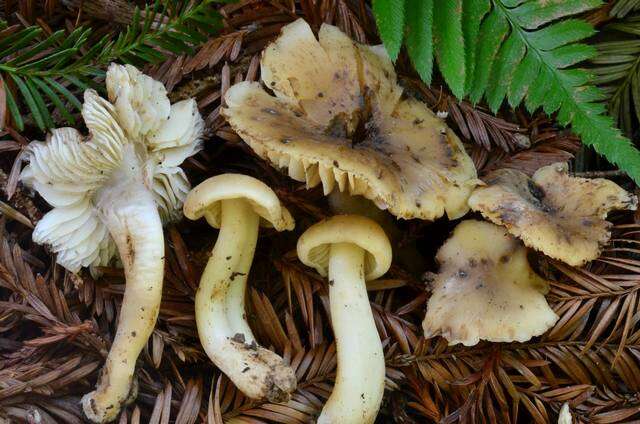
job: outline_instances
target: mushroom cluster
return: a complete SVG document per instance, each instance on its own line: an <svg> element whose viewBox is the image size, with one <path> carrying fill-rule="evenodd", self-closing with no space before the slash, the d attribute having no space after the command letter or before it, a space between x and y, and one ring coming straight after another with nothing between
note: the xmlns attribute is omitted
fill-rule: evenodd
<svg viewBox="0 0 640 424"><path fill-rule="evenodd" d="M473 164L457 136L425 104L404 94L397 81L393 66L383 47L357 44L337 28L323 23L317 37L303 19L284 26L278 39L264 49L261 62L261 83L241 82L228 89L222 113L235 131L259 156L309 188L321 185L334 210L359 213L375 218L391 233L387 215L373 213L360 203L363 197L398 218L433 220L445 215L450 219L461 218L472 208L493 223L470 220L461 222L435 256L441 270L431 280L432 293L423 325L426 338L441 334L451 343L475 344L482 340L498 342L525 341L542 334L554 325L558 317L544 298L550 283L535 273L527 259L527 246L575 266L596 259L610 235L606 214L613 209L636 209L637 198L613 183L602 179L588 180L569 176L565 163L542 168L531 178L516 170L500 170L479 181ZM353 215L337 215L310 227L298 240L298 255L301 261L328 278L331 320L337 344L338 368L334 389L318 420L323 423L373 423L384 391L384 366L381 344L367 302L365 281L384 275L391 261L391 246L381 227L369 218Z"/></svg>
<svg viewBox="0 0 640 424"><path fill-rule="evenodd" d="M145 345L154 327L159 312L164 271L164 250L163 223L180 218L183 202L191 186L179 164L199 150L203 123L194 100L185 100L171 105L163 85L131 66L112 64L106 73L107 101L92 90L85 91L82 115L90 134L87 138L73 128L54 129L46 142L32 142L27 149L28 164L21 173L22 182L37 191L53 208L37 223L32 240L49 246L57 255L57 262L73 273L84 267L106 266L116 256L124 268L126 283L117 330L95 391L84 396L82 400L83 409L88 419L99 423L113 421L124 404L136 397L135 365L139 354Z"/></svg>
<svg viewBox="0 0 640 424"><path fill-rule="evenodd" d="M309 188L320 185L337 214L310 226L297 240L298 259L327 279L331 321L337 346L337 371L334 388L319 417L318 423L367 424L374 423L384 395L385 371L384 353L367 294L367 282L385 275L393 260L392 242L397 232L392 217L406 219L462 218L471 208L492 222L469 219L459 223L435 256L440 268L430 281L432 291L423 325L426 338L441 335L451 343L473 345L482 340L497 342L526 341L552 328L558 317L545 299L550 283L536 273L527 260L528 247L577 267L597 258L610 236L609 211L636 208L637 198L609 180L573 178L564 163L543 167L531 178L516 170L499 170L480 181L469 155L453 131L423 103L404 93L384 48L356 43L334 26L323 24L317 37L302 18L283 27L280 37L264 50L261 62L262 82L241 82L228 89L222 114L256 154ZM22 181L36 190L54 207L35 228L33 240L50 245L60 264L71 271L107 264L117 253L126 273L127 284L116 335L96 390L83 398L84 413L96 423L114 420L122 404L135 395L134 362L152 331L158 313L163 275L164 248L162 222L179 218L181 207L189 220L202 218L219 231L195 297L196 324L201 343L208 356L248 398L287 402L296 388L296 375L283 358L258 344L245 316L245 292L261 225L280 231L294 230L294 218L269 187L251 176L227 173L209 178L191 190L179 163L198 151L203 122L192 99L170 105L163 86L130 66L111 65L107 74L108 102L88 89L82 113L91 136L86 141L75 129L55 129L47 143L33 142L29 148L29 164L22 173ZM365 199L389 214L364 205ZM415 261L418 251L405 252Z"/></svg>

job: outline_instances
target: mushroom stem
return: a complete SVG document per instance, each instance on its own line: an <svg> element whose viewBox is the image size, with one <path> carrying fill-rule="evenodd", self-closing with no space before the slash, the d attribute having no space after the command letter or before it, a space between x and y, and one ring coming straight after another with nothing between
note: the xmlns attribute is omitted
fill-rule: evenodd
<svg viewBox="0 0 640 424"><path fill-rule="evenodd" d="M281 402L289 399L290 394L295 388L296 382L294 373L278 355L257 345L246 320L244 300L247 277L252 262L257 240L259 225L259 218L248 201L239 199L228 199L221 202L221 222L219 235L201 279L195 302L197 327L201 342L206 352L216 366L222 370L244 394L251 398L261 399L265 398L274 402Z"/></svg>
<svg viewBox="0 0 640 424"><path fill-rule="evenodd" d="M82 400L83 408L87 418L98 423L111 421L116 418L123 404L135 397L134 373L137 357L145 345L155 326L161 300L164 266L164 241L161 221L154 199L142 182L129 180L115 187L101 205L102 217L117 246L124 267L126 286L119 317L117 331L95 391L85 395Z"/></svg>
<svg viewBox="0 0 640 424"><path fill-rule="evenodd" d="M337 345L337 360L338 366L335 384L332 393L324 407L318 420L319 424L337 423L346 424L352 423L362 424L373 423L378 412L384 392L385 370L384 356L380 339L376 328L367 293L364 275L364 250L356 245L349 243L331 244L328 270L331 319Z"/></svg>

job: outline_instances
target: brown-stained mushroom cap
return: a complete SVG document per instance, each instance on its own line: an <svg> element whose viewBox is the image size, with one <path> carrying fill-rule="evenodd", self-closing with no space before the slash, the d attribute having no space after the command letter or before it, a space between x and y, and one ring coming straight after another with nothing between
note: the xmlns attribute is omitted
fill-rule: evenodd
<svg viewBox="0 0 640 424"><path fill-rule="evenodd" d="M496 342L524 341L541 334L554 325L558 317L548 305L544 296L548 289L548 282L536 274L529 265L526 255L526 248L502 228L490 223L472 220L460 222L451 237L438 251L436 259L440 265L440 271L432 282L433 292L428 302L427 311L423 324L426 338L441 334L451 344L462 343L469 346L478 343L480 339Z"/></svg>
<svg viewBox="0 0 640 424"><path fill-rule="evenodd" d="M609 211L624 209L636 210L637 204L637 197L629 193L611 181L604 179L587 179L568 176L567 164L557 163L539 169L531 178L517 170L503 169L490 174L486 180L487 187L478 187L469 199L469 205L475 211L481 212L484 217L497 224L505 226L509 232L523 240L525 245L540 251L553 258L561 260L573 266L579 266L598 257L604 244L609 241L611 224L605 219Z"/></svg>
<svg viewBox="0 0 640 424"><path fill-rule="evenodd" d="M365 251L364 270L364 278L368 281L378 278L387 272L391 264L392 256L392 249L389 241L383 229L375 222L367 218L355 215L336 215L315 224L308 228L299 239L297 245L298 256L305 265L315 268L320 275L327 277L331 245L339 243L349 243L357 245Z"/></svg>
<svg viewBox="0 0 640 424"><path fill-rule="evenodd" d="M184 215L191 220L196 220L204 216L209 224L215 228L220 228L221 206L221 200L238 199L244 199L252 205L253 209L261 218L261 225L268 227L274 227L277 231L292 230L294 226L294 221L288 210L284 207L272 189L262 182L252 177L246 175L229 173L215 176L206 180L191 190L184 203Z"/></svg>
<svg viewBox="0 0 640 424"><path fill-rule="evenodd" d="M225 95L226 106L222 112L234 129L257 154L288 173L293 179L306 182L309 188L321 184L326 195L336 188L354 195L362 195L401 218L418 218L431 220L446 214L451 218L460 217L468 211L467 199L477 182L475 168L459 139L426 105L412 98L402 98L402 89L397 83L392 64L383 48L357 44L332 25L322 25L317 40L306 21L298 20L283 28L281 36L264 51L261 64L263 82L276 96L271 95L257 83L245 82L234 85Z"/></svg>

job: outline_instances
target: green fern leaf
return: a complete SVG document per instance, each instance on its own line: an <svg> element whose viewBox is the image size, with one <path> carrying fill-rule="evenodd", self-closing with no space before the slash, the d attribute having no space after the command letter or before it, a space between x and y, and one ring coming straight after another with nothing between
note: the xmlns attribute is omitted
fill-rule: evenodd
<svg viewBox="0 0 640 424"><path fill-rule="evenodd" d="M406 32L406 43L408 53L413 65L423 81L430 83L431 81L433 65L433 49L432 36L433 14L433 0L406 0L406 8L413 12L406 16L407 31Z"/></svg>
<svg viewBox="0 0 640 424"><path fill-rule="evenodd" d="M594 49L578 43L595 32L586 22L569 17L599 5L600 0L541 0L519 1L493 0L493 10L482 23L480 39L483 35L483 26L487 36L504 30L490 30L487 23L497 26L502 22L509 24L503 41L495 34L491 41L499 40L496 54L491 58L491 51L484 54L490 61L491 68L486 78L484 73L487 67L479 50L476 60L476 76L471 92L475 101L484 95L491 108L495 113L506 96L514 106L524 99L526 108L532 112L541 107L548 114L556 112L558 121L563 125L570 125L586 144L628 173L636 182L640 182L640 152L614 127L612 118L604 115L605 109L601 103L605 95L593 85L591 74L585 70L569 67L596 54Z"/></svg>
<svg viewBox="0 0 640 424"><path fill-rule="evenodd" d="M373 10L380 36L387 51L392 61L396 60L402 45L404 30L405 15L404 14L404 0L373 0Z"/></svg>
<svg viewBox="0 0 640 424"><path fill-rule="evenodd" d="M466 70L465 81L465 94L468 93L473 83L475 71L476 46L478 42L478 38L481 22L485 15L490 11L491 5L490 0L463 0L462 23L462 28L464 37L465 55L465 66Z"/></svg>
<svg viewBox="0 0 640 424"><path fill-rule="evenodd" d="M464 38L462 28L462 0L449 0L437 2L437 6L434 10L434 17L433 32L435 52L439 67L441 73L454 94L460 98L464 96L465 92L465 53Z"/></svg>
<svg viewBox="0 0 640 424"><path fill-rule="evenodd" d="M574 16L602 5L602 0L452 0L433 3L432 45L439 69L454 94L459 98L467 95L474 104L484 99L495 114L506 99L513 108L522 103L532 112L540 108L547 114L557 113L557 119L563 125L570 126L583 141L629 174L636 182L640 184L640 152L615 128L613 119L605 115L603 100L610 99L610 109L616 121L625 129L631 129L631 110L635 111L636 119L640 119L640 41L610 42L597 46L601 53L595 61L597 67L591 72L575 66L594 57L597 49L581 42L595 33L590 24ZM424 28L423 36L414 33L426 20L416 22L425 5L417 0L407 0L405 12L409 33L406 39L408 52L422 79L429 82L431 78L431 63L427 57L430 51L428 28ZM640 36L640 17L630 17L623 23L611 25L613 29ZM403 35L398 19L395 25L385 28L385 37L396 43L390 54L397 53ZM639 0L619 0L612 10L615 14L626 14L640 5ZM594 81L603 88L594 87Z"/></svg>
<svg viewBox="0 0 640 424"><path fill-rule="evenodd" d="M494 9L483 21L481 25L476 50L476 62L473 83L470 90L470 98L475 104L481 99L488 84L491 67L493 62L502 42L508 33L508 22L498 10Z"/></svg>

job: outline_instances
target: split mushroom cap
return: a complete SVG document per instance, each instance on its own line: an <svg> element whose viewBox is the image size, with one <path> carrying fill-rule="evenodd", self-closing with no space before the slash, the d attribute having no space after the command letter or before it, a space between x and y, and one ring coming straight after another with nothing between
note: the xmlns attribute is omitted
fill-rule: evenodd
<svg viewBox="0 0 640 424"><path fill-rule="evenodd" d="M297 249L299 259L306 265L314 268L321 276L326 277L328 273L331 246L335 244L344 243L354 244L365 251L364 264L364 279L367 281L376 279L385 274L390 267L392 259L392 249L384 230L376 223L370 219L355 215L337 215L317 223L310 227L298 240Z"/></svg>
<svg viewBox="0 0 640 424"><path fill-rule="evenodd" d="M164 267L164 242L162 223L180 218L183 201L190 187L186 174L178 167L184 160L199 150L203 124L194 100L186 100L171 105L163 85L130 66L111 64L107 72L106 81L109 101L102 98L93 90L85 90L82 115L90 135L86 138L73 128L54 129L46 142L32 141L27 150L28 164L21 173L22 182L37 191L53 207L35 227L32 238L35 242L48 245L57 255L56 261L71 272L78 272L81 268L107 265L117 253L124 268L126 285L116 334L95 390L82 398L83 410L89 420L100 423L115 420L123 405L135 397L135 363L155 325L161 298Z"/></svg>
<svg viewBox="0 0 640 424"><path fill-rule="evenodd" d="M246 319L245 306L246 285L256 246L260 222L281 231L294 229L294 221L287 209L281 205L276 195L267 185L252 177L236 174L223 174L208 179L197 186L188 194L184 207L185 216L194 220L204 216L212 227L220 229L214 248L202 276L195 300L195 311L199 337L206 352L211 359L246 396L255 399L267 399L273 402L288 401L297 384L295 372L276 354L258 345Z"/></svg>
<svg viewBox="0 0 640 424"><path fill-rule="evenodd" d="M503 169L490 174L486 179L486 187L478 187L469 199L469 205L475 211L481 212L483 216L496 224L505 226L510 233L523 240L525 245L540 251L553 258L561 260L573 266L579 266L598 257L602 248L610 238L610 224L605 218L610 211L624 209L635 210L638 202L637 197L629 193L611 181L604 179L588 179L569 176L567 164L557 163L539 169L531 178L517 170Z"/></svg>
<svg viewBox="0 0 640 424"><path fill-rule="evenodd" d="M239 174L222 174L210 178L195 187L189 194L183 208L185 216L192 220L196 220L204 216L212 227L220 229L221 217L221 205L224 200L235 199L245 199L261 219L261 225L267 227L274 227L277 231L292 230L295 225L294 219L286 208L281 205L280 201L272 189L262 182L250 176Z"/></svg>
<svg viewBox="0 0 640 424"><path fill-rule="evenodd" d="M271 95L256 82L242 82L231 87L225 95L226 107L222 112L234 129L259 156L286 172L295 180L306 182L309 188L322 183L325 195L336 189L365 197L400 218L418 218L431 220L446 214L451 218L460 217L468 211L467 199L477 182L475 168L459 139L426 105L412 98L402 98L403 91L397 83L393 66L383 47L357 44L335 27L323 24L316 39L308 24L300 19L282 28L281 36L264 51L261 63L262 81L276 96Z"/></svg>
<svg viewBox="0 0 640 424"><path fill-rule="evenodd" d="M301 261L329 278L329 296L331 319L337 347L337 373L333 390L318 419L318 424L372 424L375 420L384 394L385 369L384 354L371 309L366 288L366 280L378 278L388 270L391 263L392 253L390 243L381 227L368 218L352 215L338 215L313 225L300 237L297 247L298 255Z"/></svg>
<svg viewBox="0 0 640 424"><path fill-rule="evenodd" d="M440 266L440 271L432 282L433 292L428 304L423 326L426 338L441 335L451 344L461 343L468 346L477 344L481 339L496 342L526 341L543 333L554 325L558 317L548 305L544 296L548 291L548 282L536 274L531 268L527 260L525 247L502 228L490 223L472 220L461 222L456 228L451 237L438 251L436 259Z"/></svg>

